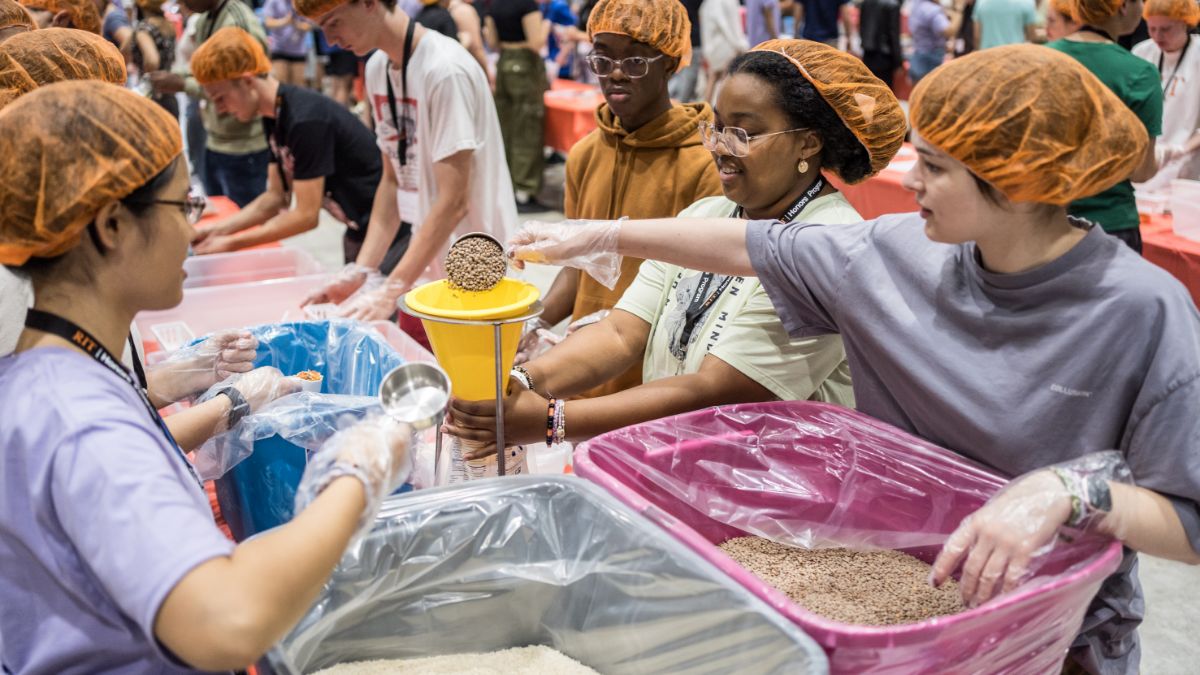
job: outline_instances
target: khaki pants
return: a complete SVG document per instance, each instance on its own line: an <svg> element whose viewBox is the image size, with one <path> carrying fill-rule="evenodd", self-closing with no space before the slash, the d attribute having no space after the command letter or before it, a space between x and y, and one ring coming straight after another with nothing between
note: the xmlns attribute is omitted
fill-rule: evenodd
<svg viewBox="0 0 1200 675"><path fill-rule="evenodd" d="M495 102L502 133L507 161L514 189L536 195L542 185L544 134L544 93L548 88L545 65L539 55L527 49L503 49L497 64Z"/></svg>

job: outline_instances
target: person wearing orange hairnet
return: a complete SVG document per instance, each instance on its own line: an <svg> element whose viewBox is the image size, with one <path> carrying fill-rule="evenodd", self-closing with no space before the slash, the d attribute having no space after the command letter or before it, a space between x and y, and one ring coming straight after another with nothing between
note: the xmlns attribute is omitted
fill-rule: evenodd
<svg viewBox="0 0 1200 675"><path fill-rule="evenodd" d="M577 221L527 224L510 244L515 259L570 264L598 254L631 254L716 273L758 277L792 338L838 333L845 343L858 410L1015 478L949 536L933 567L933 581L940 583L961 566L960 587L967 605L975 606L1020 585L1063 526L1117 538L1130 549L1116 573L1102 584L1069 657L1090 673L1137 673L1140 653L1136 630L1144 612L1133 550L1195 565L1200 559L1200 314L1183 285L1089 221L1068 216L1068 204L1122 181L1143 159L1149 140L1144 124L1112 91L1077 61L1051 48L1015 44L972 53L933 70L913 91L909 112L918 161L903 179L921 210L850 225L744 220Z"/></svg>
<svg viewBox="0 0 1200 675"><path fill-rule="evenodd" d="M516 444L534 443L545 436L545 423L551 416L562 420L563 440L577 442L625 426L714 405L771 400L816 400L854 406L842 339L832 334L790 340L759 280L749 276L723 276L647 260L612 312L594 326L576 332L515 372L510 398L505 402L505 437ZM857 57L819 42L775 39L734 60L716 105L715 121L701 123L700 136L720 174L724 195L704 198L680 212L679 218L717 218L735 216L829 223L856 223L863 220L825 176L830 173L849 183L860 183L884 168L903 143L906 119L897 98ZM496 402L453 400L448 432L492 452ZM643 385L610 395L570 402L565 399L595 386L633 365L642 368Z"/></svg>
<svg viewBox="0 0 1200 675"><path fill-rule="evenodd" d="M1200 22L1200 5L1194 0L1149 0L1145 5L1144 14L1151 38L1135 46L1132 53L1158 68L1164 99L1162 126L1163 132L1159 148L1160 171L1138 188L1150 190L1166 190L1175 178L1194 179L1200 178L1200 93L1200 36L1190 33Z"/></svg>
<svg viewBox="0 0 1200 675"><path fill-rule="evenodd" d="M1132 33L1141 21L1142 0L1073 0L1073 16L1083 25L1080 29L1064 38L1048 43L1048 47L1064 52L1079 61L1111 89L1142 121L1151 139L1142 160L1125 179L1096 195L1086 195L1071 206L1070 213L1096 223L1140 253L1142 249L1138 212L1132 183L1150 180L1159 170L1155 139L1162 134L1163 94L1159 77L1153 66L1136 57L1116 42L1118 37Z"/></svg>
<svg viewBox="0 0 1200 675"><path fill-rule="evenodd" d="M1045 33L1047 41L1058 40L1078 31L1081 26L1073 17L1073 0L1052 0L1045 6L1046 14Z"/></svg>
<svg viewBox="0 0 1200 675"><path fill-rule="evenodd" d="M65 80L99 80L123 85L127 79L124 60L116 48L97 34L66 28L48 28L18 35L0 45L0 109L8 105L21 96L42 86Z"/></svg>
<svg viewBox="0 0 1200 675"><path fill-rule="evenodd" d="M28 31L35 30L36 26L30 13L14 0L0 0L0 43L17 34Z"/></svg>
<svg viewBox="0 0 1200 675"><path fill-rule="evenodd" d="M261 368L223 383L215 395L180 414L188 423L168 429L148 399L142 383L114 359L137 312L170 308L182 300L183 262L202 203L191 198L177 121L150 100L106 82L78 81L45 86L0 111L4 182L0 183L0 263L32 279L37 295L14 354L0 361L0 441L6 456L0 467L0 625L5 669L14 672L60 672L66 667L84 672L179 672L245 670L303 616L347 547L372 520L381 500L408 471L406 428L371 417L331 437L317 453L301 481L298 512L293 521L239 546L226 539L215 525L203 487L183 451L289 390L288 380L273 368Z"/></svg>
<svg viewBox="0 0 1200 675"><path fill-rule="evenodd" d="M699 124L712 122L712 108L706 103L673 104L669 94L670 79L691 60L690 25L685 8L676 0L599 0L588 14L587 30L594 49L584 62L598 78L605 101L595 112L597 127L569 150L566 166L564 211L568 218L671 217L702 198L721 195L721 184L711 157L700 139ZM611 288L573 269L561 270L544 300L545 312L526 334L522 350L528 352L536 344L537 330L548 329L569 318L573 326L586 324L614 307L637 276L641 261L626 258L619 277ZM586 393L590 396L603 396L633 387L642 382L642 366L636 363Z"/></svg>
<svg viewBox="0 0 1200 675"><path fill-rule="evenodd" d="M90 0L22 0L22 5L30 12L39 28L57 27L78 29L101 35L101 19L95 4Z"/></svg>
<svg viewBox="0 0 1200 675"><path fill-rule="evenodd" d="M316 228L322 207L348 228L342 242L347 264L357 259L370 223L372 200L383 169L372 133L345 107L318 92L282 83L274 77L268 55L250 34L237 27L223 28L197 49L190 64L194 75L218 111L248 121L260 115L272 154L267 190L238 213L201 231L194 242L196 254L228 252L290 237ZM409 239L399 237L391 244L380 269L389 273L405 251Z"/></svg>
<svg viewBox="0 0 1200 675"><path fill-rule="evenodd" d="M377 49L366 65L366 91L374 117L376 140L384 166L357 266L348 268L324 288L317 288L307 301L341 303L343 314L366 321L393 316L400 296L422 281L444 278L443 260L454 237L473 232L486 232L503 240L516 226L516 210L496 107L482 69L466 49L455 40L420 26L393 0L295 0L296 11L319 23L329 43L364 56ZM401 260L384 281L378 271L390 244L409 230L412 238ZM403 314L401 328L420 339L425 336L419 322Z"/></svg>

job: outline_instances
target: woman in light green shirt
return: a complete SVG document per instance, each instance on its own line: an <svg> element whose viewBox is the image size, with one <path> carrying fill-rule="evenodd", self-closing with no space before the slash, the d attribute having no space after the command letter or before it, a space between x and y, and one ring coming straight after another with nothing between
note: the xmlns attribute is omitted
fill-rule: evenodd
<svg viewBox="0 0 1200 675"><path fill-rule="evenodd" d="M754 277L725 277L648 261L614 310L603 320L576 332L513 377L505 407L507 442L512 445L548 440L580 441L615 428L709 406L753 401L813 399L854 406L843 343L837 334L791 340L762 288ZM850 183L860 182L884 167L902 144L906 126L896 97L858 59L822 44L797 39L767 42L733 62L717 102L715 123L701 125L702 139L718 168L725 196L703 199L679 214L683 217L741 217L838 223L858 222L862 219L824 175L831 173ZM470 442L494 443L495 401L453 401L448 432ZM645 384L616 394L566 403L560 423L547 434L548 421L556 416L550 398L569 399L625 371L641 359ZM495 452L488 444L478 454Z"/></svg>

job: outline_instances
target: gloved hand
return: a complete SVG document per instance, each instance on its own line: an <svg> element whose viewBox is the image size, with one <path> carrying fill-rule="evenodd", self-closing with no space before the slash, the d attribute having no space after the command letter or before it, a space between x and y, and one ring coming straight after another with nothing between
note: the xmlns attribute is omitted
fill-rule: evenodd
<svg viewBox="0 0 1200 675"><path fill-rule="evenodd" d="M1183 145L1170 145L1159 143L1155 148L1157 162L1160 167L1173 161L1187 154L1187 151Z"/></svg>
<svg viewBox="0 0 1200 675"><path fill-rule="evenodd" d="M508 243L510 254L514 259L514 266L523 269L525 262L557 264L582 270L611 290L615 287L620 274L621 256L617 253L621 221L599 220L565 220L557 223L549 223L538 221L527 221Z"/></svg>
<svg viewBox="0 0 1200 675"><path fill-rule="evenodd" d="M378 269L352 263L347 265L320 288L309 294L300 305L305 306L312 304L340 304L362 289L376 287L382 284L384 280Z"/></svg>
<svg viewBox="0 0 1200 675"><path fill-rule="evenodd" d="M250 332L242 330L217 332L198 344L177 351L165 360L149 369L147 375L149 396L156 402L171 403L193 397L232 375L248 372L252 369L258 342Z"/></svg>
<svg viewBox="0 0 1200 675"><path fill-rule="evenodd" d="M1033 558L1046 552L1056 543L1059 527L1064 525L1083 530L1091 529L1102 513L1087 514L1089 496L1086 489L1088 480L1131 482L1130 473L1119 452L1109 451L1086 455L1075 460L1031 472L1012 481L977 511L966 518L949 538L932 566L931 581L937 587L962 563L962 573L959 583L965 605L974 607L1003 592L1011 591L1026 579Z"/></svg>
<svg viewBox="0 0 1200 675"><path fill-rule="evenodd" d="M261 367L244 374L236 374L217 384L203 397L206 399L216 395L221 389L230 386L239 392L250 408L247 414L253 414L275 400L301 390L300 382L285 376L275 367ZM224 423L218 429L218 433L230 430Z"/></svg>
<svg viewBox="0 0 1200 675"><path fill-rule="evenodd" d="M299 513L317 498L321 491L337 477L352 476L361 481L366 492L367 504L360 519L358 529L351 541L350 546L368 532L383 500L402 485L412 471L411 447L413 432L410 427L381 414L376 414L336 433L309 459L296 494L295 512Z"/></svg>
<svg viewBox="0 0 1200 675"><path fill-rule="evenodd" d="M540 355L553 346L559 343L563 338L552 332L553 325L539 317L525 322L524 331L518 345L518 349L514 361L514 365L520 365L526 363Z"/></svg>
<svg viewBox="0 0 1200 675"><path fill-rule="evenodd" d="M389 279L386 283L370 289L364 287L338 308L342 317L365 321L387 320L397 312L397 303L409 287Z"/></svg>

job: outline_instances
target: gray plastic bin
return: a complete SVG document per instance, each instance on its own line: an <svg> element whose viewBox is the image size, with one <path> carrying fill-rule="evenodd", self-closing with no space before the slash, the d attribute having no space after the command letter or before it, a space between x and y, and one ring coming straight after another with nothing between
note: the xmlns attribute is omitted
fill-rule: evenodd
<svg viewBox="0 0 1200 675"><path fill-rule="evenodd" d="M548 645L605 674L659 673L820 674L829 672L825 653L801 630L685 546L596 486L572 477L527 476L496 479L416 493L386 502L372 531L355 550L349 552L308 614L260 664L266 673L303 674L344 662L491 651L527 645Z"/></svg>

